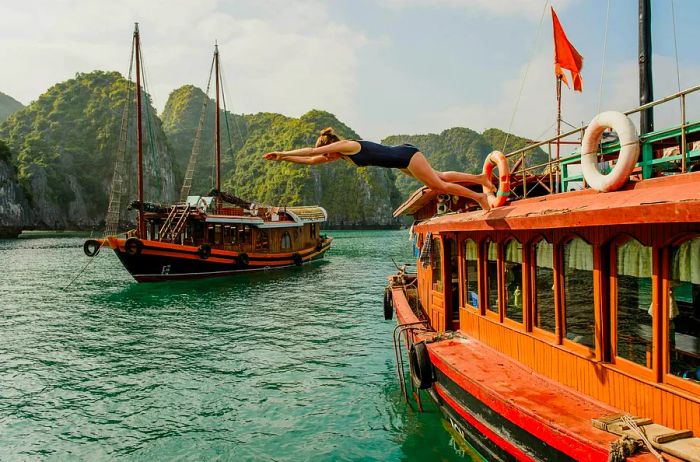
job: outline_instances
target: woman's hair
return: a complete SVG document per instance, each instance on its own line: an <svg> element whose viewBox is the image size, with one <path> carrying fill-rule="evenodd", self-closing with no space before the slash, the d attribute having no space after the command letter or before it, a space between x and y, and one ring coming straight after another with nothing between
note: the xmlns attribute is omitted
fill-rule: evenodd
<svg viewBox="0 0 700 462"><path fill-rule="evenodd" d="M319 147L334 143L335 142L340 141L340 139L333 129L333 128L329 127L322 130L315 144L315 147Z"/></svg>

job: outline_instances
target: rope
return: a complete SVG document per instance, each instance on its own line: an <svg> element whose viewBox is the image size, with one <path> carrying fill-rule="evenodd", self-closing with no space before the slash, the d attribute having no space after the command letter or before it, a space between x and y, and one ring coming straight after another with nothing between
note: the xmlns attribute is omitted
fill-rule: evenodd
<svg viewBox="0 0 700 462"><path fill-rule="evenodd" d="M605 24L605 28L603 46L602 60L601 67L601 74L599 88L598 102L597 109L596 113L600 113L601 108L604 76L605 63L607 44L609 24L610 0L608 0L607 4Z"/></svg>
<svg viewBox="0 0 700 462"><path fill-rule="evenodd" d="M641 440L646 446L650 453L652 453L658 460L662 462L666 459L656 450L646 436L645 432L640 428L632 417L628 415L624 415L621 419Z"/></svg>
<svg viewBox="0 0 700 462"><path fill-rule="evenodd" d="M140 57L141 70L143 77L143 83L144 91L148 97L145 102L147 131L148 135L148 144L151 156L151 163L152 173L157 193L160 198L162 194L160 176L158 170L159 167L155 134L153 127L153 115L151 105L152 101L155 105L155 100L153 97L148 91L149 86L142 53Z"/></svg>
<svg viewBox="0 0 700 462"><path fill-rule="evenodd" d="M674 47L675 55L675 59L677 78L678 92L681 92L681 88L679 66L678 50L677 41L676 25L675 18L675 1L671 0L672 19L673 29ZM682 122L685 123L685 121Z"/></svg>
<svg viewBox="0 0 700 462"><path fill-rule="evenodd" d="M229 146L232 156L234 152L233 142L229 125L229 113L227 108L225 95L226 93L225 88L227 88L225 81L224 72L222 68L220 68L220 78L222 90L222 98L224 109L224 113L227 131ZM232 118L240 139L242 140L242 132L239 126L234 114L230 113L231 118Z"/></svg>
<svg viewBox="0 0 700 462"><path fill-rule="evenodd" d="M66 286L62 288L63 291L67 290L83 273L87 268L95 259L99 253L101 249L101 245L97 250L94 256L89 258L89 260L83 267L71 280Z"/></svg>
<svg viewBox="0 0 700 462"><path fill-rule="evenodd" d="M546 0L542 12L535 38L530 55L530 58L527 64L520 87L508 128L501 152L505 152L508 140L515 118L521 98L531 63L534 57L541 30L547 7L549 4L549 0Z"/></svg>

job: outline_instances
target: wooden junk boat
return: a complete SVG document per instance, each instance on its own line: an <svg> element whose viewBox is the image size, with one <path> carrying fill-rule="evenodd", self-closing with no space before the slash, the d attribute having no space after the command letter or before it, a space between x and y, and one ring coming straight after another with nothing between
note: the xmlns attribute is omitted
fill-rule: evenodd
<svg viewBox="0 0 700 462"><path fill-rule="evenodd" d="M102 239L88 239L84 245L84 252L93 258L105 244L112 248L128 272L139 282L214 277L265 270L298 266L321 259L331 246L332 238L321 234L320 227L328 219L326 210L319 206L276 207L252 203L221 191L221 126L219 52L216 45L212 65L216 84L215 163L216 187L206 196L189 195L198 154L201 131L204 126L209 88L208 83L195 141L180 195L180 203L164 205L144 202L143 169L141 60L140 37L137 23L134 31L132 55L136 69L136 103L138 200L131 203L130 207L137 210L137 228L120 235L116 233L119 223L126 161L122 150L117 156L107 219L107 236ZM128 123L129 97L122 122L122 136Z"/></svg>
<svg viewBox="0 0 700 462"><path fill-rule="evenodd" d="M700 460L700 185L700 122L686 122L686 96L700 90L699 85L625 113L596 117L591 124L506 155L515 172L500 172L500 198L508 194L506 184L510 182L510 202L491 211L469 210L463 199L441 196L423 187L396 210L396 215L412 215L416 253L420 253L415 274L407 273L404 266L390 281L385 294L385 318L396 316L395 343L402 390L408 402L411 389L420 406L420 390L427 391L455 429L488 460L624 460L622 435L633 438L628 448L642 439L635 427L642 430L651 447L669 460ZM583 146L572 155L540 166L526 167L527 155L540 146L555 147L583 134ZM670 101L681 105L681 125L663 130L650 130L651 108ZM621 138L597 146L604 126L612 126ZM626 115L641 113L641 137ZM603 177L596 167L617 160L611 174ZM405 384L403 351L408 350L409 385ZM633 460L658 460L647 452L641 452ZM505 161L497 153L486 160Z"/></svg>

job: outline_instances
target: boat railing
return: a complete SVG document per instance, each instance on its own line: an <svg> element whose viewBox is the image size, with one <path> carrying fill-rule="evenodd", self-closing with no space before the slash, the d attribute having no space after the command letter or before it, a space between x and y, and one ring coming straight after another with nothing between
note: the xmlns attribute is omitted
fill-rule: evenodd
<svg viewBox="0 0 700 462"><path fill-rule="evenodd" d="M581 153L580 148L587 125L583 125L545 140L529 144L505 155L516 166L511 174L522 189L515 191L516 197L525 198L539 185L551 193L563 192L572 187L588 188L580 170ZM636 174L645 179L653 177L656 171L671 167L676 173L684 173L688 171L691 161L700 160L700 142L696 142L689 150L687 136L696 133L700 139L700 121L687 122L687 96L700 90L700 84L627 111L623 113L629 116L672 101L680 100L680 124L669 128L640 135L640 159L637 164ZM619 151L619 141L602 143L599 158L601 162L606 162L611 156ZM673 147L678 149L678 154L661 152L659 156L655 156L655 143L677 139ZM527 165L526 161L538 152L538 148L545 150L549 160L535 165ZM561 156L562 147L566 147L576 146L575 150L567 156ZM534 176L535 182L527 181Z"/></svg>

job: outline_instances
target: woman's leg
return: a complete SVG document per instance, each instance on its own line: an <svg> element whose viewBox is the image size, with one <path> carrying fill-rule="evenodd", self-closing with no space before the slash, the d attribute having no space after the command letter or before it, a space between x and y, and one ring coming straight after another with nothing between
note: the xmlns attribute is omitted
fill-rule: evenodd
<svg viewBox="0 0 700 462"><path fill-rule="evenodd" d="M485 175L483 173L479 175L453 171L441 172L435 171L443 181L455 183L458 182L466 182L483 185L490 191L495 191L495 187L489 178Z"/></svg>
<svg viewBox="0 0 700 462"><path fill-rule="evenodd" d="M416 152L413 156L407 169L411 174L414 177L430 188L436 191L468 198L478 202L482 209L487 210L491 208L486 194L474 192L460 185L443 180L435 170L430 165L424 155L420 152Z"/></svg>

